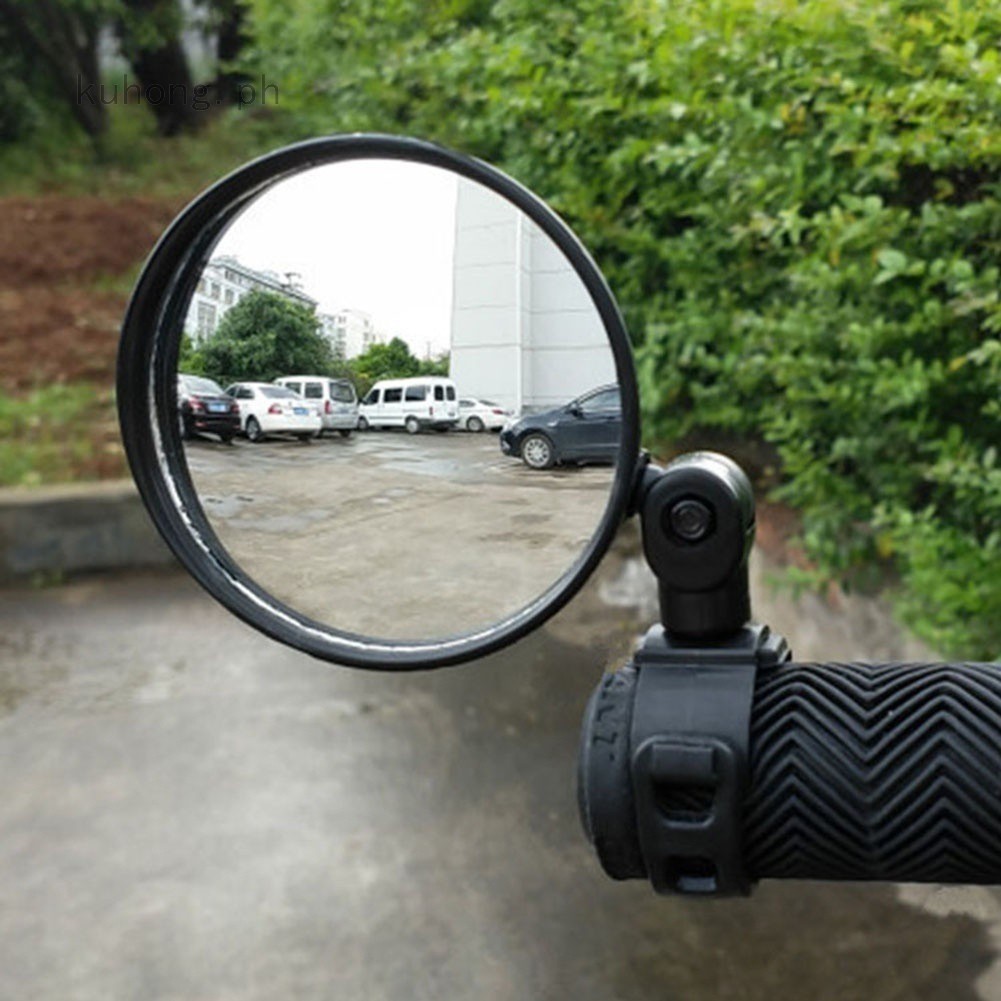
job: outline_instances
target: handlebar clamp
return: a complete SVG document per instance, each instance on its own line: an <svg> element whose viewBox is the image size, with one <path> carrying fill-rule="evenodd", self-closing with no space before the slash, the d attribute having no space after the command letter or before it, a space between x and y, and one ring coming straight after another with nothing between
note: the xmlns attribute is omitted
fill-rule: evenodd
<svg viewBox="0 0 1001 1001"><path fill-rule="evenodd" d="M786 640L757 624L708 649L674 639L659 625L649 631L629 666L606 679L589 703L582 734L578 791L582 822L606 872L615 878L648 877L657 892L724 896L748 894L750 885L743 863L743 805L749 789L749 731L757 668L774 667L791 659Z"/></svg>

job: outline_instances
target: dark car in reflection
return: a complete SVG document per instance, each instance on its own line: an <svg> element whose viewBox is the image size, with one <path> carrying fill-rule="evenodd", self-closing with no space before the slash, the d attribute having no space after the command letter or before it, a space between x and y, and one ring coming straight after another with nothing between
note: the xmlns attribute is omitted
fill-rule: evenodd
<svg viewBox="0 0 1001 1001"><path fill-rule="evenodd" d="M212 380L206 377L187 374L178 374L177 389L179 429L183 440L204 432L219 436L227 444L241 432L241 417L238 404Z"/></svg>
<svg viewBox="0 0 1001 1001"><path fill-rule="evenodd" d="M545 469L559 463L614 463L617 457L622 427L620 390L613 384L589 391L565 405L547 411L526 416L505 427L500 434L500 447L504 454L520 459L532 469Z"/></svg>

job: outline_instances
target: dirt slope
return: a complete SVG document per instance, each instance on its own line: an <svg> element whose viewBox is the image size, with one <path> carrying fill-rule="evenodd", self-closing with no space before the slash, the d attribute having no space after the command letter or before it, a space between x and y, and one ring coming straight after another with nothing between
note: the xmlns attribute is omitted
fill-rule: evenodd
<svg viewBox="0 0 1001 1001"><path fill-rule="evenodd" d="M110 199L87 197L46 196L39 198L0 198L0 391L17 392L56 382L90 382L111 387L118 331L130 280L179 205L146 198Z"/></svg>

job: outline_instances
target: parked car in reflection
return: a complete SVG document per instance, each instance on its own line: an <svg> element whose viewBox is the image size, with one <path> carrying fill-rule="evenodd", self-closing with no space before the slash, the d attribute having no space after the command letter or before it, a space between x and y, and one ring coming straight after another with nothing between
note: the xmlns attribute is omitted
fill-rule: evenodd
<svg viewBox="0 0 1001 1001"><path fill-rule="evenodd" d="M322 424L319 405L307 400L287 387L261 382L240 382L227 387L226 393L235 400L239 408L242 430L251 442L259 442L267 436L277 434L289 434L305 441L319 434Z"/></svg>
<svg viewBox="0 0 1001 1001"><path fill-rule="evenodd" d="M500 433L500 446L503 454L522 459L532 469L545 469L559 463L614 463L617 457L622 428L620 391L617 385L608 385L593 390L560 407L523 417L507 425Z"/></svg>
<svg viewBox="0 0 1001 1001"><path fill-rule="evenodd" d="M442 377L429 376L408 378L379 380L360 403L358 429L404 427L411 435L430 428L441 431L455 427L459 418L456 389L452 380Z"/></svg>
<svg viewBox="0 0 1001 1001"><path fill-rule="evenodd" d="M313 375L283 376L275 380L275 384L286 387L319 405L322 424L320 435L325 431L336 431L343 437L349 437L358 425L359 410L358 401L354 386L351 381L347 379Z"/></svg>
<svg viewBox="0 0 1001 1001"><path fill-rule="evenodd" d="M188 439L203 432L218 435L223 442L228 443L241 432L241 420L239 408L231 397L227 396L217 383L207 377L179 373L177 379L177 402L179 428L182 439Z"/></svg>
<svg viewBox="0 0 1001 1001"><path fill-rule="evenodd" d="M481 432L485 430L500 430L511 416L511 412L503 409L498 404L491 401L469 397L459 398L459 416L458 427L471 432Z"/></svg>

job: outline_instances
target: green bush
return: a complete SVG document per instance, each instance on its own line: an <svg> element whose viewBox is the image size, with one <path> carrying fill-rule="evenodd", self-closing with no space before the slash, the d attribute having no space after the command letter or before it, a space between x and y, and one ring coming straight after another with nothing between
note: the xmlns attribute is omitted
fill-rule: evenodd
<svg viewBox="0 0 1001 1001"><path fill-rule="evenodd" d="M0 143L14 142L28 136L37 126L39 115L38 103L33 99L29 87L16 75L17 66L0 52Z"/></svg>
<svg viewBox="0 0 1001 1001"><path fill-rule="evenodd" d="M183 341L179 370L202 374L219 381L223 386L232 380L269 382L284 375L297 372L324 373L332 368L334 361L330 345L320 332L314 309L277 293L251 290L226 312L214 334L198 349Z"/></svg>
<svg viewBox="0 0 1001 1001"><path fill-rule="evenodd" d="M724 431L771 443L782 457L784 480L778 494L803 510L807 548L823 572L851 580L863 569L892 560L902 579L902 610L918 631L948 652L989 658L1001 652L1001 471L1001 308L998 296L1001 253L1001 57L1001 9L994 0L901 0L863 4L840 0L636 0L613 4L598 0L542 5L530 0L484 3L351 0L282 3L254 0L259 63L285 79L286 106L307 130L373 128L424 135L493 160L551 200L590 245L623 305L637 349L647 444L657 446L694 430Z"/></svg>
<svg viewBox="0 0 1001 1001"><path fill-rule="evenodd" d="M71 126L70 115L58 106L54 86L36 60L25 50L15 25L5 18L0 24L0 147L26 140L47 124L55 132L67 132Z"/></svg>
<svg viewBox="0 0 1001 1001"><path fill-rule="evenodd" d="M358 356L343 363L343 374L351 379L360 398L365 396L377 381L389 378L409 378L422 375L429 376L447 376L449 372L449 361L447 353L434 359L418 359L412 353L407 343L400 338L394 337L387 343L374 343Z"/></svg>

